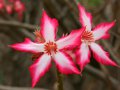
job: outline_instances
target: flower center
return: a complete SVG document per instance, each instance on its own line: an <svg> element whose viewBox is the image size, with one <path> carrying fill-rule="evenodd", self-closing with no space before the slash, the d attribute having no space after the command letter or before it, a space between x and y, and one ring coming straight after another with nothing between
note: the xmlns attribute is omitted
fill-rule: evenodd
<svg viewBox="0 0 120 90"><path fill-rule="evenodd" d="M45 52L49 55L53 54L51 53L56 53L57 51L57 47L56 43L52 42L49 42L44 45Z"/></svg>
<svg viewBox="0 0 120 90"><path fill-rule="evenodd" d="M87 31L87 30L83 32L82 37L82 42L84 42L88 44L88 45L92 42L94 42L94 38L93 33L92 31Z"/></svg>

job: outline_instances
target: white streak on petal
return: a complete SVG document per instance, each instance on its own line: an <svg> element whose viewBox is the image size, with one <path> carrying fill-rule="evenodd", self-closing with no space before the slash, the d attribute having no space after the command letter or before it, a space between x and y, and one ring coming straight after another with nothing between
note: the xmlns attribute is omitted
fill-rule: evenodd
<svg viewBox="0 0 120 90"><path fill-rule="evenodd" d="M85 9L82 5L78 4L79 14L79 19L83 27L87 26L86 27L86 31L87 30L91 31L92 23L92 16L88 11L87 13Z"/></svg>
<svg viewBox="0 0 120 90"><path fill-rule="evenodd" d="M90 51L88 45L87 45L84 43L82 43L77 51L76 55L77 59L76 57L77 61L77 64L79 64L81 71L82 71L86 64L88 64L90 61Z"/></svg>
<svg viewBox="0 0 120 90"><path fill-rule="evenodd" d="M76 74L80 74L80 73L76 67L75 66L73 62L72 63L72 58L66 54L62 52L57 52L54 57L54 60L57 65L58 68L61 73L66 74L70 74L75 73Z"/></svg>
<svg viewBox="0 0 120 90"><path fill-rule="evenodd" d="M103 38L108 38L109 37L108 33L108 29L109 31L111 27L112 28L114 26L115 22L108 23L106 22L107 23L102 23L96 26L93 30L93 35L95 40L97 40Z"/></svg>
<svg viewBox="0 0 120 90"><path fill-rule="evenodd" d="M9 46L17 50L22 51L35 53L40 52L44 52L44 44L40 43L40 44L32 42L30 39L26 38L24 42L20 43L17 43Z"/></svg>
<svg viewBox="0 0 120 90"><path fill-rule="evenodd" d="M108 57L108 53L103 50L99 45L95 43L91 43L90 47L93 52L95 58L99 63L107 65L116 66L118 65Z"/></svg>
<svg viewBox="0 0 120 90"><path fill-rule="evenodd" d="M32 79L32 87L34 87L41 77L44 76L44 75L48 70L50 67L51 61L51 57L46 54L43 54L39 59L38 57L38 61L37 59L34 64L31 65L29 69Z"/></svg>

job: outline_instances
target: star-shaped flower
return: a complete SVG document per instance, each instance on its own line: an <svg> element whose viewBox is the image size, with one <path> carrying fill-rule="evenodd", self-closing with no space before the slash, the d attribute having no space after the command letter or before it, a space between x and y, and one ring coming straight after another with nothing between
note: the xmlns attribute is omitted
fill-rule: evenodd
<svg viewBox="0 0 120 90"><path fill-rule="evenodd" d="M74 66L76 65L72 62L72 58L67 54L65 52L66 49L71 49L75 47L80 44L79 39L80 38L82 33L85 29L86 28L83 28L79 30L74 30L68 35L63 37L56 41L56 39L55 41L57 31L58 23L56 19L53 19L48 16L45 11L44 11L42 15L41 24L41 29L39 33L37 32L34 33L37 35L37 41L33 42L29 39L27 37L23 43L19 43L11 45L10 46L15 49L18 50L28 52L37 53L35 54L42 52L43 54L38 57L33 64L32 64L29 69L32 77L32 87L34 87L40 78L47 72L50 67L52 59L55 62L58 69L61 73L66 74L70 74L74 73L76 74L80 74L79 70ZM43 38L42 42L38 43L39 40L38 39L39 36Z"/></svg>
<svg viewBox="0 0 120 90"><path fill-rule="evenodd" d="M108 57L108 53L107 53L102 49L100 45L96 44L95 41L100 39L103 38L107 38L109 37L108 30L113 27L115 23L114 21L109 23L110 22L105 22L98 25L93 29L92 28L92 15L88 12L86 12L84 7L79 4L78 3L79 13L79 18L80 22L82 25L82 27L86 26L86 29L82 35L81 42L82 40L82 42L79 47L79 49L78 49L76 54L77 56L77 62L80 67L81 71L82 71L86 64L88 64L90 61L90 51L92 51L95 59L100 63L102 64L116 66L118 65Z"/></svg>

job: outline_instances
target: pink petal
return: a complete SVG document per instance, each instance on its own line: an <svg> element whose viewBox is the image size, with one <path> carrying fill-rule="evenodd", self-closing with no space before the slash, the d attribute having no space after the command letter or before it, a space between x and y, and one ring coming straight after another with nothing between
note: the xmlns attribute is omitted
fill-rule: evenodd
<svg viewBox="0 0 120 90"><path fill-rule="evenodd" d="M115 22L114 21L109 23L105 22L107 23L102 23L98 25L93 29L93 33L95 40L97 40L101 38L108 38L109 37L108 30L114 26L115 24Z"/></svg>
<svg viewBox="0 0 120 90"><path fill-rule="evenodd" d="M51 62L51 57L46 54L44 54L39 58L38 58L37 62L36 60L34 64L29 67L30 75L31 73L32 83L32 87L34 87L41 77L44 76L44 75L48 70L50 68Z"/></svg>
<svg viewBox="0 0 120 90"><path fill-rule="evenodd" d="M25 11L25 7L24 3L23 3L19 0L15 1L14 2L14 8L17 13L19 13Z"/></svg>
<svg viewBox="0 0 120 90"><path fill-rule="evenodd" d="M117 66L117 64L109 58L107 52L104 51L99 45L95 43L91 43L90 47L93 52L95 58L99 63L107 65L116 66Z"/></svg>
<svg viewBox="0 0 120 90"><path fill-rule="evenodd" d="M83 69L86 65L87 64L90 62L90 51L88 45L87 45L84 43L83 42L80 46L80 47L77 51L76 56L77 62L79 65L82 72Z"/></svg>
<svg viewBox="0 0 120 90"><path fill-rule="evenodd" d="M92 16L88 11L87 13L85 9L81 4L80 6L80 2L78 5L79 13L79 19L83 27L87 26L86 27L86 29L90 31L91 31L92 21Z"/></svg>
<svg viewBox="0 0 120 90"><path fill-rule="evenodd" d="M5 5L4 0L0 0L0 10L2 10L3 9Z"/></svg>
<svg viewBox="0 0 120 90"><path fill-rule="evenodd" d="M74 30L67 36L63 37L56 42L58 47L58 49L70 48L74 48L75 47L81 43L81 36L83 32L85 29L85 27L79 30Z"/></svg>
<svg viewBox="0 0 120 90"><path fill-rule="evenodd" d="M74 63L72 62L72 58L65 53L61 52L57 52L54 57L54 60L57 66L57 67L61 73L66 74L70 74L75 73L76 74L80 74L80 73L77 68L76 68Z"/></svg>
<svg viewBox="0 0 120 90"><path fill-rule="evenodd" d="M11 45L9 46L17 50L27 52L37 53L38 52L44 52L44 44L38 44L31 41L30 39L26 38L24 42Z"/></svg>
<svg viewBox="0 0 120 90"><path fill-rule="evenodd" d="M53 19L49 17L45 11L43 11L41 22L41 31L40 31L46 41L54 41L56 37L57 29L58 25L58 21L57 20L53 18Z"/></svg>
<svg viewBox="0 0 120 90"><path fill-rule="evenodd" d="M6 5L6 7L5 7L8 14L12 14L12 6L10 5Z"/></svg>

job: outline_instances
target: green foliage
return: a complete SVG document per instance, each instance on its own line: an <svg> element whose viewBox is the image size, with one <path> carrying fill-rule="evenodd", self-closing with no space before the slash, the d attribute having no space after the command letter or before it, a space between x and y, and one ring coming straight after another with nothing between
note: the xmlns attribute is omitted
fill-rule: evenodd
<svg viewBox="0 0 120 90"><path fill-rule="evenodd" d="M101 4L102 0L85 0L89 2L88 4L91 6L97 6Z"/></svg>
<svg viewBox="0 0 120 90"><path fill-rule="evenodd" d="M76 2L81 2L81 0L76 0Z"/></svg>
<svg viewBox="0 0 120 90"><path fill-rule="evenodd" d="M96 6L100 5L103 0L83 0L85 1L79 0L75 0L78 2L84 2L88 3L89 6Z"/></svg>

